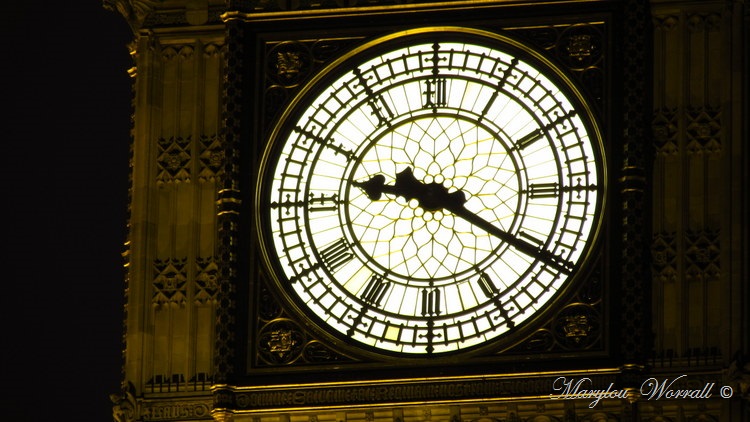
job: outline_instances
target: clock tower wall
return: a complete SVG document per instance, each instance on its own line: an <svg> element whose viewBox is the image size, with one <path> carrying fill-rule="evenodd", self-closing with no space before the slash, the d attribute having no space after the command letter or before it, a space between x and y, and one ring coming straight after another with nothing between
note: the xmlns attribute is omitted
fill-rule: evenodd
<svg viewBox="0 0 750 422"><path fill-rule="evenodd" d="M561 10L576 11L549 22L550 2L471 2L473 7L519 9L514 18L495 19L462 2L321 1L105 0L105 5L120 12L133 28L133 123L128 237L125 252L127 274L122 393L115 398L115 420L140 421L226 420L262 422L441 421L637 421L702 420L747 421L750 329L748 306L748 123L748 5L742 1L561 2ZM395 381L403 367L358 356L346 345L333 342L285 307L263 264L255 251L255 234L246 221L253 218L254 182L267 137L301 88L339 56L374 37L421 25L461 25L467 22L517 36L560 62L588 60L603 45L609 67L568 65L574 80L585 87L591 108L614 123L604 129L611 151L610 190L616 190L605 225L617 228L604 243L613 245L588 279L562 306L537 325L540 329L480 364L452 360L444 367L414 370L420 375ZM592 377L600 388L639 387L647 378L688 380L681 388L715 383L712 398L659 400L608 398L589 408L590 399L552 399L554 381L561 373L570 378ZM588 44L585 31L566 38L570 27L593 29L604 44ZM606 4L615 8L583 23L578 17ZM304 333L307 354L295 354L296 333ZM623 53L605 50L608 42L627 46ZM733 387L732 399L721 399L719 387ZM618 95L638 84L621 102Z"/></svg>
<svg viewBox="0 0 750 422"><path fill-rule="evenodd" d="M740 193L742 160L746 154L740 141L744 123L737 113L746 110L743 106L746 81L735 71L743 60L743 53L739 51L743 31L738 4L718 2L689 2L676 8L673 3L656 1L652 4L654 33L654 113L652 126L654 140L653 195L653 266L655 350L660 361L689 359L729 363L743 342L733 326L742 321L728 296L739 287L740 268L730 264L741 261L738 254L747 231L742 229L744 222L735 209L726 205L742 197Z"/></svg>
<svg viewBox="0 0 750 422"><path fill-rule="evenodd" d="M224 27L218 19L218 2L165 2L111 1L105 5L122 12L135 33L130 48L134 66L130 70L133 86L128 235L124 254L127 273L124 340L123 391L115 403L115 413L130 414L138 420L167 420L186 417L210 419L210 388L213 381L217 280L216 236L217 230L216 199L224 164L221 136L221 88L223 69Z"/></svg>

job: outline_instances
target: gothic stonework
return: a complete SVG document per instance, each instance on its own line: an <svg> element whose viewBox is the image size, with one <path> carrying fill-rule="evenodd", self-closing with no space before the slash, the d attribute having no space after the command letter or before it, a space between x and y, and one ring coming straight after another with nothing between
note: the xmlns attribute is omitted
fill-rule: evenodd
<svg viewBox="0 0 750 422"><path fill-rule="evenodd" d="M265 362L272 365L279 364L288 364L295 361L301 354L302 347L305 341L299 327L293 321L288 319L284 320L277 319L270 323L261 330L258 335L258 349Z"/></svg>
<svg viewBox="0 0 750 422"><path fill-rule="evenodd" d="M287 312L270 291L266 283L265 274L261 272L258 279L258 298L259 318L257 322L257 339L255 343L258 359L256 363L259 367L274 366L304 366L308 365L351 361L351 359L333 350L315 338L309 329L301 326L288 317Z"/></svg>
<svg viewBox="0 0 750 422"><path fill-rule="evenodd" d="M195 289L194 302L199 305L215 304L218 287L218 267L213 257L207 258L197 258L196 263Z"/></svg>
<svg viewBox="0 0 750 422"><path fill-rule="evenodd" d="M623 59L624 85L629 88L623 99L623 122L622 155L620 184L622 221L627 222L621 235L624 242L621 257L621 305L620 319L622 338L619 346L625 361L640 365L647 357L649 339L646 333L650 324L648 315L643 313L644 298L649 271L642 264L648 260L644 255L647 243L644 232L650 224L646 210L646 170L651 167L650 155L645 153L650 145L650 133L646 113L650 105L648 94L651 87L646 66L648 59L646 54L650 49L651 38L645 20L648 15L648 4L644 1L633 0L625 2L624 33Z"/></svg>
<svg viewBox="0 0 750 422"><path fill-rule="evenodd" d="M735 354L735 355L733 360L725 372L725 378L734 388L733 390L738 397L747 402L750 402L750 359L748 356L744 356L739 352Z"/></svg>
<svg viewBox="0 0 750 422"><path fill-rule="evenodd" d="M653 275L654 279L660 283L674 282L677 278L678 274L677 262L676 237L674 233L660 233L654 235L651 248L652 254L652 259Z"/></svg>
<svg viewBox="0 0 750 422"><path fill-rule="evenodd" d="M240 147L242 135L240 124L242 120L243 107L241 99L245 91L243 82L245 73L249 70L244 66L243 53L245 46L243 25L237 21L226 22L226 52L223 56L223 83L221 89L221 116L223 132L222 144L224 148L224 170L220 179L217 202L217 234L216 241L218 272L218 282L214 364L215 380L219 383L225 382L234 369L236 344L234 315L236 311L235 286L239 283L237 271L239 234L239 212L241 204L240 185Z"/></svg>
<svg viewBox="0 0 750 422"><path fill-rule="evenodd" d="M151 377L145 384L144 392L151 394L164 393L205 392L210 391L213 381L213 376L204 372L196 372L187 374L179 373L158 374Z"/></svg>
<svg viewBox="0 0 750 422"><path fill-rule="evenodd" d="M721 152L722 148L721 117L721 112L719 108L706 107L702 108L691 108L686 111L687 123L686 129L687 141L686 150L692 154L717 154Z"/></svg>
<svg viewBox="0 0 750 422"><path fill-rule="evenodd" d="M715 32L720 30L721 20L721 16L716 13L692 13L687 15L686 26L689 32Z"/></svg>
<svg viewBox="0 0 750 422"><path fill-rule="evenodd" d="M514 28L510 30L546 51L552 56L561 62L580 83L600 110L604 110L606 99L604 89L604 73L607 69L609 58L604 55L603 43L608 29L605 25L598 23L584 24L545 26L528 29Z"/></svg>
<svg viewBox="0 0 750 422"><path fill-rule="evenodd" d="M652 123L652 131L656 156L669 156L678 154L678 117L677 110L673 109L661 108L655 111Z"/></svg>
<svg viewBox="0 0 750 422"><path fill-rule="evenodd" d="M189 182L191 177L191 158L190 149L191 141L190 136L185 138L179 137L159 138L157 142L160 152L157 161L158 169L157 178L157 182L162 183Z"/></svg>
<svg viewBox="0 0 750 422"><path fill-rule="evenodd" d="M124 17L134 32L138 30L145 19L154 9L159 2L156 0L103 0L104 7L110 10L117 11Z"/></svg>
<svg viewBox="0 0 750 422"><path fill-rule="evenodd" d="M685 236L686 244L684 254L686 261L686 266L685 273L688 280L714 280L719 278L721 274L719 232L718 230L707 230L709 231L688 232Z"/></svg>
<svg viewBox="0 0 750 422"><path fill-rule="evenodd" d="M204 401L189 401L179 400L177 401L143 401L141 412L141 420L145 422L152 421L172 421L209 420L211 413L211 409L210 402Z"/></svg>
<svg viewBox="0 0 750 422"><path fill-rule="evenodd" d="M153 306L172 305L184 306L187 301L187 269L185 268L187 259L170 259L163 260L155 260L153 265L154 267L154 279L153 284L154 290L152 298Z"/></svg>
<svg viewBox="0 0 750 422"><path fill-rule="evenodd" d="M652 20L653 26L655 30L666 31L670 31L677 27L679 20L679 16L671 15L660 15L658 16L653 16Z"/></svg>
<svg viewBox="0 0 750 422"><path fill-rule="evenodd" d="M308 11L338 9L345 10L351 8L363 7L396 6L409 4L430 3L434 0L228 0L230 10L237 10L259 12L275 12Z"/></svg>
<svg viewBox="0 0 750 422"><path fill-rule="evenodd" d="M175 26L198 25L210 23L215 24L221 22L220 15L226 8L223 0L188 1L186 5L178 4L176 8L176 3L163 0L103 0L103 5L106 9L119 12L125 19L134 33L143 28L150 28L162 26Z"/></svg>
<svg viewBox="0 0 750 422"><path fill-rule="evenodd" d="M198 177L201 182L217 180L220 176L224 165L224 148L218 135L201 135L199 142L199 153L200 167L198 173Z"/></svg>
<svg viewBox="0 0 750 422"><path fill-rule="evenodd" d="M747 60L744 54L749 9L746 1L644 0L561 2L382 0L104 0L104 7L121 13L133 31L133 122L128 200L128 235L123 255L126 268L123 389L110 397L115 422L156 421L319 422L639 422L746 421L750 395L746 306L737 294L746 288L746 170ZM604 258L583 283L503 355L512 363L498 370L499 356L477 356L476 376L450 378L451 364L410 380L379 379L381 364L349 356L292 315L290 306L268 290L261 265L250 260L256 245L246 239L255 235L244 216L254 214L251 175L270 129L301 88L340 54L369 37L415 25L477 26L531 43L575 80L600 116L613 115L610 137L616 149L609 188L618 192L609 224L626 227L620 238L610 240L615 253ZM560 355L565 364L578 368L585 351L604 352L607 345L627 364L607 369L586 361L596 388L631 386L652 375L661 379L685 372L693 383L715 382L733 388L734 398L697 400L604 399L592 408L588 399L555 400L549 396L556 372L506 374L526 365L526 357ZM352 382L315 383L318 374L334 379L356 364L371 370ZM610 285L607 271L624 276L618 286ZM604 345L612 328L623 335ZM618 321L613 328L605 318L610 311ZM296 382L295 374L304 374L310 382ZM569 5L574 13L555 15ZM255 306L251 319L242 309Z"/></svg>
<svg viewBox="0 0 750 422"><path fill-rule="evenodd" d="M605 307L602 301L603 290L601 263L598 263L578 290L558 313L550 318L542 327L538 329L523 342L517 346L501 352L503 354L522 354L531 352L562 353L574 350L603 348L604 322L601 315Z"/></svg>
<svg viewBox="0 0 750 422"><path fill-rule="evenodd" d="M297 41L291 40L276 42L269 42L265 47L265 75L266 85L264 97L265 130L270 129L272 120L276 117L298 89L306 82L309 76L323 67L349 44L359 38L352 39L322 39L311 41Z"/></svg>
<svg viewBox="0 0 750 422"><path fill-rule="evenodd" d="M578 350L586 348L592 345L595 341L600 339L600 330L602 323L601 319L592 306L580 305L570 306L562 310L556 319L555 333L557 341L569 350Z"/></svg>
<svg viewBox="0 0 750 422"><path fill-rule="evenodd" d="M175 59L182 60L192 60L195 48L191 45L184 45L182 46L168 46L163 48L162 52L162 56L165 61L170 61Z"/></svg>
<svg viewBox="0 0 750 422"><path fill-rule="evenodd" d="M123 382L121 392L118 394L111 394L110 398L113 404L113 418L114 422L131 422L135 421L137 409L137 405L135 397L135 389L131 382Z"/></svg>

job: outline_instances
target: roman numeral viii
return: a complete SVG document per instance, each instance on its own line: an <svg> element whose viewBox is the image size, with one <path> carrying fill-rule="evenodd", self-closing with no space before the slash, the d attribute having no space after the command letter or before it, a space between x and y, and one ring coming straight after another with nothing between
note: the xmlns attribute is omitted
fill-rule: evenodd
<svg viewBox="0 0 750 422"><path fill-rule="evenodd" d="M354 257L350 247L344 238L342 238L329 245L325 248L321 250L321 255L324 262L331 272L335 272L348 262Z"/></svg>

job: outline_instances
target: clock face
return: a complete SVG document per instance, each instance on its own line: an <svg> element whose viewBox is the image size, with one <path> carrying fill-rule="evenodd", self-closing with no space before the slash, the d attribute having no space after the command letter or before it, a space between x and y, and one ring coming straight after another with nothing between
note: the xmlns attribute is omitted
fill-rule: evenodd
<svg viewBox="0 0 750 422"><path fill-rule="evenodd" d="M500 339L524 326L548 308L582 269L598 233L604 207L606 179L603 150L597 125L572 83L544 59L507 38L477 31L441 28L412 31L372 42L339 60L303 89L273 134L262 162L257 201L262 250L276 281L298 310L330 333L362 348L388 355L411 356L439 355L468 350Z"/></svg>

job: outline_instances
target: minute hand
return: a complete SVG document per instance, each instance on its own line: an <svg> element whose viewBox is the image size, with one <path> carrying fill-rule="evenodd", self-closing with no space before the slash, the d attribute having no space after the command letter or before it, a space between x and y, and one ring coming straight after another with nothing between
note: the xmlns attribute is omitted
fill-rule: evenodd
<svg viewBox="0 0 750 422"><path fill-rule="evenodd" d="M444 209L495 236L527 255L535 257L565 273L570 273L573 267L572 263L540 247L520 239L501 229L474 213L465 208L466 195L460 190L451 193L442 185L434 182L426 184L416 179L411 169L407 168L396 175L396 181L394 185L386 185L384 176L379 174L364 182L354 182L353 185L362 189L371 200L379 200L383 194L391 194L403 197L408 200L416 199L421 207L427 211L436 211Z"/></svg>
<svg viewBox="0 0 750 422"><path fill-rule="evenodd" d="M573 268L573 263L562 258L543 248L530 243L516 237L494 225L481 217L465 208L463 204L459 207L446 208L457 216L462 218L470 223L495 236L522 252L530 256L535 257L565 273L570 273Z"/></svg>

